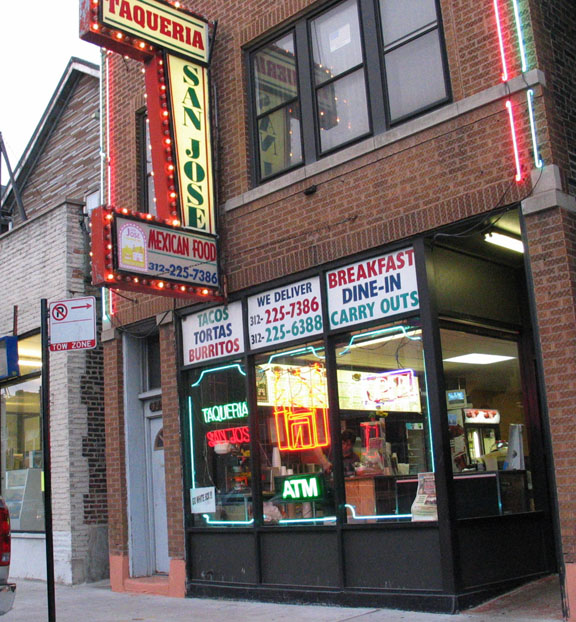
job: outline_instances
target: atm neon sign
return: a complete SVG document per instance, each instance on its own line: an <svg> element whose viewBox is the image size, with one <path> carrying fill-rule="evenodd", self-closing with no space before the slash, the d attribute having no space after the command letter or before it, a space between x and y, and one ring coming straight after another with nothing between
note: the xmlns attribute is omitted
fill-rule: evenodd
<svg viewBox="0 0 576 622"><path fill-rule="evenodd" d="M299 501L316 500L321 499L324 495L324 483L321 475L303 475L292 478L284 479L282 485L282 499L286 501Z"/></svg>

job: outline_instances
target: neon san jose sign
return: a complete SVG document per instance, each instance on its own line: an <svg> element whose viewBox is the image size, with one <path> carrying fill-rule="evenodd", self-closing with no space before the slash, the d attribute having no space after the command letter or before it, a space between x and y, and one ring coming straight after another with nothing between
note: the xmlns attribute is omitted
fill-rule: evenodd
<svg viewBox="0 0 576 622"><path fill-rule="evenodd" d="M149 127L154 177L157 219L165 226L191 231L216 249L217 232L212 153L210 99L208 68L210 54L209 23L198 15L160 0L81 0L80 27L81 38L129 57L144 62ZM93 255L99 267L94 284L166 295L221 300L218 263L206 266L206 260L199 258L194 266L199 270L201 289L191 287L190 279L184 280L182 288L178 276L171 275L171 286L166 288L165 271L151 267L152 275L145 279L135 279L103 261L109 249L105 239L93 239ZM122 212L138 217L136 212L122 208ZM202 281L202 276L210 272L210 281ZM96 214L94 218L102 218L102 214Z"/></svg>

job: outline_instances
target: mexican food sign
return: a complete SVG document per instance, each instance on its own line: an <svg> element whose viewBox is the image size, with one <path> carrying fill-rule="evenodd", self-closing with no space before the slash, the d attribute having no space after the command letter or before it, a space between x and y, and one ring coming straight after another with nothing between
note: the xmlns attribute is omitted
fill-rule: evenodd
<svg viewBox="0 0 576 622"><path fill-rule="evenodd" d="M219 263L213 170L210 88L208 67L210 58L210 24L201 16L159 0L80 0L80 35L83 39L143 62L144 67L155 196L156 216L151 224L148 218L129 206L108 206L115 231L124 231L124 237L93 236L93 284L171 296L177 289L180 296L195 298L208 296L210 300L223 300L220 290ZM93 217L92 230L103 231L109 223L101 220L108 215L101 212ZM120 225L123 215L137 223ZM146 275L144 279L133 280L134 274ZM147 246L142 246L138 237L145 238ZM163 232L166 227L172 228L170 235ZM166 288L166 280L172 285Z"/></svg>

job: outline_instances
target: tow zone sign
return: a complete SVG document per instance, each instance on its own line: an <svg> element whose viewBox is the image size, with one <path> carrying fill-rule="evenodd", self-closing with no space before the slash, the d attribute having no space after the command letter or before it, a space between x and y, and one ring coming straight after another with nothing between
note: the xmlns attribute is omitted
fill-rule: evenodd
<svg viewBox="0 0 576 622"><path fill-rule="evenodd" d="M49 306L49 351L58 351L92 349L96 347L96 302L94 297L85 297L51 302Z"/></svg>

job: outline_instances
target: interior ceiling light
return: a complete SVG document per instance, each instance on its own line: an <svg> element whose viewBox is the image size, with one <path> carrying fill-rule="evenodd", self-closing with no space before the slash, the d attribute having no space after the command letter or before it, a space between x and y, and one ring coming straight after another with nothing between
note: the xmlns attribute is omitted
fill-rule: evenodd
<svg viewBox="0 0 576 622"><path fill-rule="evenodd" d="M522 241L516 238L506 235L499 233L493 232L491 233L487 233L484 237L485 241L507 249L515 251L515 252L524 253L524 246Z"/></svg>
<svg viewBox="0 0 576 622"><path fill-rule="evenodd" d="M442 360L445 362L486 365L513 359L516 357L477 353L472 353L464 355L458 356Z"/></svg>

